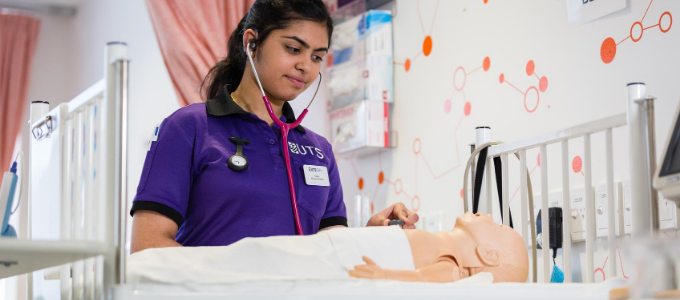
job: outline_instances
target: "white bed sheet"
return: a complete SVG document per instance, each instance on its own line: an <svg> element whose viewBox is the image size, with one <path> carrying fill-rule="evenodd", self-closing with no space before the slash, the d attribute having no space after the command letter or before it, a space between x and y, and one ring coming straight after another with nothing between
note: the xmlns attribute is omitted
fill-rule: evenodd
<svg viewBox="0 0 680 300"><path fill-rule="evenodd" d="M626 282L615 280L609 280L599 284L584 284L580 283L564 284L492 283L449 284L433 283L409 283L386 280L341 279L343 280L305 280L283 281L256 281L233 284L207 285L173 285L145 283L134 286L118 286L114 292L114 300L140 300L161 299L165 300L184 299L322 299L341 299L345 300L376 299L500 299L506 300L517 299L576 299L580 300L609 299L609 290L621 286Z"/></svg>

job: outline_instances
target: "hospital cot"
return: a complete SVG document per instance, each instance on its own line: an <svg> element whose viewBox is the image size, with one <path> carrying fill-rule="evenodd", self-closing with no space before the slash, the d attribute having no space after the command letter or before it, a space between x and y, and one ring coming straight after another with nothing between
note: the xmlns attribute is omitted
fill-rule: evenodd
<svg viewBox="0 0 680 300"><path fill-rule="evenodd" d="M614 148L613 131L617 128L626 129L628 158L631 163L630 177L631 205L633 229L632 237L644 242L659 230L658 194L651 185L655 170L654 98L646 95L644 83L630 83L628 87L628 112L603 118L522 140L506 143L490 141L486 127L477 127L478 145L468 163L463 194L465 210L468 211L467 175L471 175L470 167L476 154L487 148L484 182L486 186L481 212L490 214L493 200L491 168L494 158L501 158L500 198L505 200L500 204L501 216L510 216L509 159L513 155L519 159L519 189L521 197L520 219L520 231L525 243L532 246L532 281L536 282L538 273L542 273L543 282L549 282L551 274L551 248L546 246L542 247L542 270L538 270L534 215L536 207L545 212L549 210L548 169L548 145L559 145L560 149L561 193L563 221L562 228L563 247L564 282L572 282L572 222L581 222L581 212L571 208L571 187L569 172L574 168L569 159L570 143L581 138L583 158L580 166L584 180L584 201L585 211L583 239L585 243L585 283L593 283L595 271L593 260L597 245L596 214L603 215L598 222L606 223L599 227L606 228L606 241L608 257L617 257L617 249L626 233L624 226L624 200L623 183L614 181ZM592 165L592 135L604 134L605 186L606 203L596 209L595 188ZM534 206L527 157L527 149L539 148L538 163L540 170L540 205ZM549 222L544 217L541 225L542 241L550 241ZM617 274L617 261L613 258L605 271L610 274ZM512 218L502 218L503 225L511 226ZM533 233L527 232L530 227Z"/></svg>
<svg viewBox="0 0 680 300"><path fill-rule="evenodd" d="M46 115L31 116L33 133L30 152L30 218L46 220L48 224L61 224L56 228L35 228L39 222L32 222L30 240L1 240L0 245L1 278L29 273L29 290L45 278L57 278L62 299L225 299L288 299L339 298L368 299L382 298L399 299L450 299L454 298L477 299L607 299L609 290L617 283L594 284L591 276L583 283L550 284L546 283L503 283L495 284L474 282L445 284L415 283L360 279L332 280L258 281L224 285L169 285L161 283L130 284L125 281L125 225L127 221L126 191L128 67L125 43L111 43L107 45L104 78L72 100L55 108ZM545 145L557 142L567 145L569 139L604 130L610 140L612 128L627 125L626 114L621 114L533 138L491 147L488 157L503 156L503 182L508 183L507 155L519 151L521 174L526 174L526 148L540 147L543 161L547 155ZM522 181L522 236L527 239L525 214L527 198L526 177ZM542 207L547 207L546 179L541 180ZM58 267L58 272L33 272L50 267ZM591 225L595 213L589 209L587 219ZM592 239L592 229L588 229L586 243L589 252L588 240ZM587 171L591 162L587 153L584 165ZM548 264L544 263L544 279L547 274ZM569 274L569 262L567 257L565 271ZM502 192L507 199L507 183ZM507 216L508 207L504 202L503 209ZM649 176L649 171L635 176ZM549 257L543 249L544 262ZM592 269L592 255L587 264ZM640 136L630 136L636 142ZM591 146L586 142L586 154ZM41 296L28 293L30 298ZM544 160L541 169L548 164ZM542 172L543 179L548 173Z"/></svg>
<svg viewBox="0 0 680 300"><path fill-rule="evenodd" d="M33 284L42 287L58 282L56 292L61 294L61 299L101 299L114 284L122 280L124 273L124 262L118 258L125 257L125 203L121 200L126 193L126 154L128 65L125 43L113 42L106 45L104 77L70 101L62 104L49 111L48 104L43 101L36 101L31 104L30 126L28 220L27 239L0 239L0 279L28 273L28 299L43 298L41 294L33 294Z"/></svg>

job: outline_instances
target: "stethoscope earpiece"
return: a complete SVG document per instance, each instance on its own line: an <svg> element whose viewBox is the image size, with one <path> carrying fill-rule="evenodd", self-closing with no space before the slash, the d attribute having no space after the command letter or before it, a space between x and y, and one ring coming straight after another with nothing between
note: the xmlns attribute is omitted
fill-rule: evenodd
<svg viewBox="0 0 680 300"><path fill-rule="evenodd" d="M249 42L251 43L247 43L247 45L244 50L249 58L252 58L253 53L252 52L255 48L256 50L256 44L253 42Z"/></svg>

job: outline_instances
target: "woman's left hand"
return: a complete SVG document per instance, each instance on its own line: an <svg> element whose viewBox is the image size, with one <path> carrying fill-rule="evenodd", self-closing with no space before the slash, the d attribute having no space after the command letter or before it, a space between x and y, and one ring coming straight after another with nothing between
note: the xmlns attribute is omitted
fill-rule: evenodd
<svg viewBox="0 0 680 300"><path fill-rule="evenodd" d="M415 229L415 224L419 219L418 214L407 209L403 203L396 203L378 213L371 218L365 226L387 226L390 220L401 220L405 223L403 226L404 229Z"/></svg>

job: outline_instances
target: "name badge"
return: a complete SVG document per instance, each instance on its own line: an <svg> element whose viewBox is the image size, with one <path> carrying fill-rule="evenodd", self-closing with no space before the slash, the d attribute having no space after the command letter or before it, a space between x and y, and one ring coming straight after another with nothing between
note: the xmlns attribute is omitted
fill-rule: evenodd
<svg viewBox="0 0 680 300"><path fill-rule="evenodd" d="M152 143L157 141L158 140L159 130L160 124L157 124L154 128L154 132L151 137L151 138L148 143L148 146L147 151L150 151Z"/></svg>
<svg viewBox="0 0 680 300"><path fill-rule="evenodd" d="M304 165L303 170L304 168L305 179L307 185L316 186L330 186L329 178L327 168L323 166Z"/></svg>

